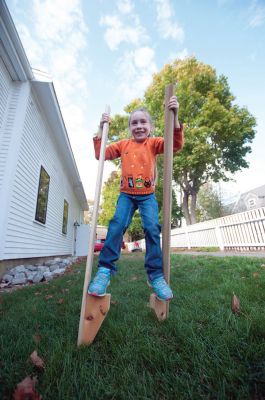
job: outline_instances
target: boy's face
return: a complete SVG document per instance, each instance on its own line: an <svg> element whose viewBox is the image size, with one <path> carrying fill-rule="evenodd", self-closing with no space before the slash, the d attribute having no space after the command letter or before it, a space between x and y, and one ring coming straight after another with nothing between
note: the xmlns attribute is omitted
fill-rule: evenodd
<svg viewBox="0 0 265 400"><path fill-rule="evenodd" d="M149 135L152 129L152 125L148 116L145 112L141 111L135 111L131 116L129 127L130 131L136 142L143 142Z"/></svg>

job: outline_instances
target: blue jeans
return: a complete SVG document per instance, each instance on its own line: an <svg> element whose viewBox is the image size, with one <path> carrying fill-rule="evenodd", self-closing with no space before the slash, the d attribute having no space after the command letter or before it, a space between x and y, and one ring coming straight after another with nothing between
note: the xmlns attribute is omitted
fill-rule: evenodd
<svg viewBox="0 0 265 400"><path fill-rule="evenodd" d="M120 255L123 235L129 226L136 210L139 209L141 217L146 243L145 268L149 278L151 280L158 277L163 276L162 253L160 243L160 237L161 227L158 218L158 204L154 193L147 195L132 195L121 193L118 199L115 214L109 225L107 236L99 257L99 267L109 268L114 275L117 270L115 263L118 259Z"/></svg>

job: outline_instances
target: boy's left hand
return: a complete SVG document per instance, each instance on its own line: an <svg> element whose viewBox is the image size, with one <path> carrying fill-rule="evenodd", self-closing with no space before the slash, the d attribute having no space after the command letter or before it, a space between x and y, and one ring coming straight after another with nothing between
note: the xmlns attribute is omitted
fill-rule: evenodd
<svg viewBox="0 0 265 400"><path fill-rule="evenodd" d="M171 96L173 97L170 97L168 104L168 108L174 112L176 115L178 112L179 108L179 104L176 96Z"/></svg>

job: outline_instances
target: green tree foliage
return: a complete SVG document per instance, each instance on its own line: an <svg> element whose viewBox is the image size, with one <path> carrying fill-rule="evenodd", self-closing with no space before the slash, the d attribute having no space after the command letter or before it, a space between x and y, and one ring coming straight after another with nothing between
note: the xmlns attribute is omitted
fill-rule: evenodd
<svg viewBox="0 0 265 400"><path fill-rule="evenodd" d="M104 184L102 194L102 200L101 209L99 215L98 221L100 225L108 226L108 224L110 220L113 216L115 211L117 201L119 194L119 188L120 176L119 172L113 171L110 176L106 183Z"/></svg>
<svg viewBox="0 0 265 400"><path fill-rule="evenodd" d="M221 217L223 216L223 206L221 196L217 189L210 183L207 183L201 187L199 191L197 201L196 215L198 221L204 221Z"/></svg>
<svg viewBox="0 0 265 400"><path fill-rule="evenodd" d="M216 182L220 180L228 181L228 173L233 173L244 168L248 167L245 157L251 150L250 144L255 136L254 127L256 123L254 118L248 111L246 107L241 108L233 103L235 99L231 92L226 78L222 75L218 77L215 70L210 66L198 61L193 57L183 60L177 60L171 64L166 65L162 70L153 77L153 82L146 91L144 101L155 119L158 132L162 134L164 127L164 107L163 103L165 86L173 82L177 82L177 95L180 105L179 118L185 127L185 145L182 151L174 157L173 175L175 182L179 184L183 192L183 202L182 207L187 224L196 223L195 212L198 192L201 186L209 180Z"/></svg>

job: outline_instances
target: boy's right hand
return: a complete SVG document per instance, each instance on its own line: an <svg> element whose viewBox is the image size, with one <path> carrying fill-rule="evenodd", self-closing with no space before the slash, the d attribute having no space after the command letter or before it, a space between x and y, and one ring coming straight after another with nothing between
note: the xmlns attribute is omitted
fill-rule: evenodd
<svg viewBox="0 0 265 400"><path fill-rule="evenodd" d="M99 126L102 131L104 123L110 123L110 118L109 114L105 113L103 113L100 121L100 125Z"/></svg>

